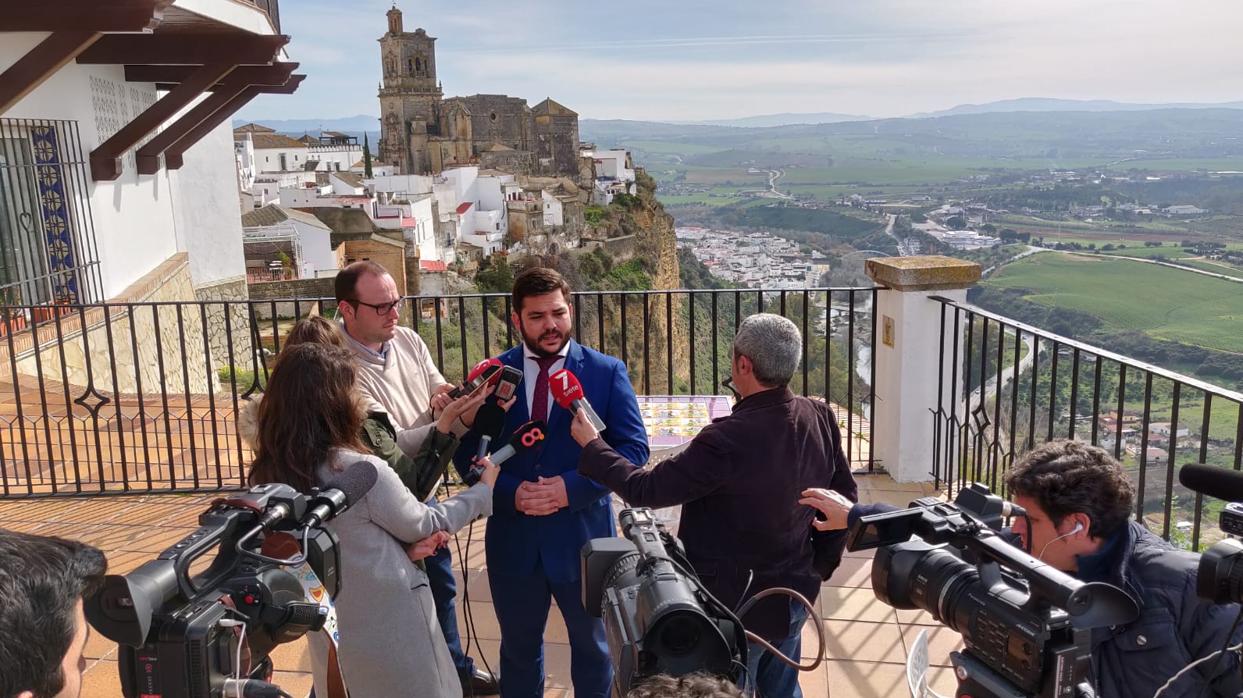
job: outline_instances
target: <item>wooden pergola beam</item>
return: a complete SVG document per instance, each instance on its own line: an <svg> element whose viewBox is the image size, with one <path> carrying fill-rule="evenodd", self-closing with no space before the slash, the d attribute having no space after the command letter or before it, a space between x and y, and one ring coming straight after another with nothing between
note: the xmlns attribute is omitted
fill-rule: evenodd
<svg viewBox="0 0 1243 698"><path fill-rule="evenodd" d="M189 130L178 140L164 150L164 158L166 169L177 170L184 164L183 153L260 94L293 94L306 75L292 75L283 86L265 86L251 85L225 103L215 112Z"/></svg>
<svg viewBox="0 0 1243 698"><path fill-rule="evenodd" d="M283 35L170 34L141 35L111 34L101 38L76 57L79 64L97 64L204 65L229 63L233 65L267 65L277 58L278 51L289 41L289 36Z"/></svg>
<svg viewBox="0 0 1243 698"><path fill-rule="evenodd" d="M160 23L165 9L173 0L62 0L58 2L30 2L8 3L0 17L0 32L40 31L137 32L153 30Z"/></svg>
<svg viewBox="0 0 1243 698"><path fill-rule="evenodd" d="M95 31L66 30L53 32L0 75L0 115L6 111L98 40L103 35Z"/></svg>
<svg viewBox="0 0 1243 698"><path fill-rule="evenodd" d="M133 119L91 152L89 160L94 181L110 181L118 178L122 170L120 158L122 154L203 93L207 87L216 82L233 70L235 65L231 63L216 63L202 66L188 79Z"/></svg>
<svg viewBox="0 0 1243 698"><path fill-rule="evenodd" d="M185 65L125 65L125 79L130 82L157 83L161 89L172 89L168 86L184 82L197 66ZM230 74L227 80L212 86L213 90L239 79L249 80L249 84L278 86L284 84L299 64L294 62L274 62L270 65L260 66L240 66Z"/></svg>

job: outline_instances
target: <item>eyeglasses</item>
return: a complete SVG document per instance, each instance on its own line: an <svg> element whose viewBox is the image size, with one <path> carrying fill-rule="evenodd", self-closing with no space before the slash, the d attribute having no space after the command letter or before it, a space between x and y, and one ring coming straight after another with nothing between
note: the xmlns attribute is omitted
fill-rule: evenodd
<svg viewBox="0 0 1243 698"><path fill-rule="evenodd" d="M385 316L395 309L400 310L403 304L404 299L399 299L390 303L374 304L368 303L358 300L347 301L354 305L356 310L359 305L365 306L373 309L379 316Z"/></svg>
<svg viewBox="0 0 1243 698"><path fill-rule="evenodd" d="M732 377L727 377L721 382L721 386L727 388L734 396L735 400L741 400L741 395L735 387L733 383Z"/></svg>

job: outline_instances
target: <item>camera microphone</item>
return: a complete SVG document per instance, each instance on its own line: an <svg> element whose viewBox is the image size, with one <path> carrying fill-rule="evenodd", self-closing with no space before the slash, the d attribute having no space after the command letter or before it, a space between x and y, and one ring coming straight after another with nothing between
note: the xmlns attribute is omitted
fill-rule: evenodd
<svg viewBox="0 0 1243 698"><path fill-rule="evenodd" d="M300 522L300 527L315 527L326 521L339 515L356 503L372 489L379 477L375 465L367 461L357 461L345 469L342 473L325 484L311 502L307 512Z"/></svg>
<svg viewBox="0 0 1243 698"><path fill-rule="evenodd" d="M1200 494L1231 502L1243 501L1243 472L1202 464L1188 464L1181 468L1179 474L1179 481L1183 486Z"/></svg>
<svg viewBox="0 0 1243 698"><path fill-rule="evenodd" d="M480 434L480 438L475 458L481 458L487 454L490 443L495 439L499 437L504 428L505 412L494 400L487 400L478 409L473 426L473 430Z"/></svg>

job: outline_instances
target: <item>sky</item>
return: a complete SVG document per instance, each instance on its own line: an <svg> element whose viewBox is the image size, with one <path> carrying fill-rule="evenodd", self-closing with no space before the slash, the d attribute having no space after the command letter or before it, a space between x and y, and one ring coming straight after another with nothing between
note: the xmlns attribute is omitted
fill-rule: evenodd
<svg viewBox="0 0 1243 698"><path fill-rule="evenodd" d="M707 120L789 112L830 112L885 117L945 109L961 104L1024 97L1115 100L1133 102L1219 102L1243 99L1243 59L1237 38L1243 26L1243 3L1236 0L855 0L715 0L631 0L626 3L556 0L398 0L407 32L421 26L437 39L437 66L445 96L497 93L526 98L533 105L549 95L586 118L653 120ZM237 116L245 119L328 118L378 113L379 37L384 33L391 0L285 0L281 5L282 31L293 37L286 50L308 76L295 95L259 97Z"/></svg>

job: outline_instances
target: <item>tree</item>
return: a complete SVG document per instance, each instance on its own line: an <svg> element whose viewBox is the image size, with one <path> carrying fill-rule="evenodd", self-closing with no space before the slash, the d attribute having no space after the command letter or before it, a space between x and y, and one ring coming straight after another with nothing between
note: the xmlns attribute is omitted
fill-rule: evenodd
<svg viewBox="0 0 1243 698"><path fill-rule="evenodd" d="M951 217L946 220L946 226L953 230L962 230L966 228L967 224L966 218L960 215Z"/></svg>
<svg viewBox="0 0 1243 698"><path fill-rule="evenodd" d="M373 177L371 155L369 149L369 143L368 134L364 131L364 151L363 155L364 171L364 176L369 179Z"/></svg>

